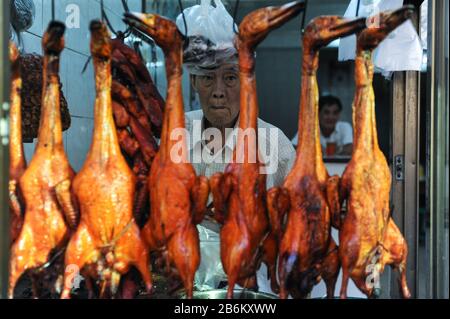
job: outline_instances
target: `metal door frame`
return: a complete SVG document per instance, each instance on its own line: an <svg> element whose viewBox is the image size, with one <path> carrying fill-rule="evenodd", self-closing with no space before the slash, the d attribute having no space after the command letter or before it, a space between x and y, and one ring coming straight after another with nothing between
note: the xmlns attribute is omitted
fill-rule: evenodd
<svg viewBox="0 0 450 319"><path fill-rule="evenodd" d="M427 164L427 194L426 205L430 218L430 230L429 247L430 257L428 261L429 271L427 297L432 298L448 298L448 261L443 260L444 249L448 249L448 241L446 248L443 242L445 226L448 230L448 187L449 183L448 168L449 141L448 136L449 125L448 94L448 13L449 5L448 1L435 0L429 2L428 22L429 20L428 37L429 48L428 57L428 72L427 101L429 108L427 115L427 152L426 156ZM446 288L442 276L447 272L447 286Z"/></svg>
<svg viewBox="0 0 450 319"><path fill-rule="evenodd" d="M392 187L391 191L392 215L395 222L404 236L408 245L407 271L407 279L412 298L418 298L419 274L418 270L419 206L419 166L420 124L420 75L418 71L394 72L392 87L392 118L391 155ZM397 280L398 274L391 274L390 285L390 298L401 298ZM420 5L422 1L413 0L405 2L412 4L416 7L416 13L412 20L417 29L419 23Z"/></svg>
<svg viewBox="0 0 450 319"><path fill-rule="evenodd" d="M8 197L9 165L9 127L8 123L9 103L9 87L10 81L9 52L8 45L10 36L9 15L10 10L9 7L10 1L0 1L0 68L1 72L0 79L0 173L0 201L0 298L6 298L8 282L9 250L9 235L10 231L9 224L9 201Z"/></svg>

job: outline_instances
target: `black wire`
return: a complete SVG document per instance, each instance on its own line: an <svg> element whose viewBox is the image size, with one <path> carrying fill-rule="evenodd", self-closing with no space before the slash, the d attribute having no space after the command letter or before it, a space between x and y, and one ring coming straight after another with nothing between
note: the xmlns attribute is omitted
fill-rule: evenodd
<svg viewBox="0 0 450 319"><path fill-rule="evenodd" d="M356 13L356 17L360 16L359 15L360 4L360 0L358 0L357 4Z"/></svg>
<svg viewBox="0 0 450 319"><path fill-rule="evenodd" d="M302 17L302 20L301 31L303 35L305 31L305 29L306 16L308 4L308 0L305 0L305 5Z"/></svg>
<svg viewBox="0 0 450 319"><path fill-rule="evenodd" d="M116 32L111 23L107 15L106 16L106 12L103 13L104 17L104 18L108 27L114 35L118 36L118 32Z"/></svg>
<svg viewBox="0 0 450 319"><path fill-rule="evenodd" d="M101 18L102 22L105 22L105 14L104 5L104 1L102 0L100 0L101 14Z"/></svg>
<svg viewBox="0 0 450 319"><path fill-rule="evenodd" d="M84 74L87 69L88 66L92 58L93 57L89 56L88 57L83 67L81 74Z"/></svg>
<svg viewBox="0 0 450 319"><path fill-rule="evenodd" d="M106 22L106 23L108 27L115 36L118 36L118 32L116 32L111 23L106 13L106 11L104 7L104 1L102 0L100 0L101 14L101 16L102 22Z"/></svg>
<svg viewBox="0 0 450 319"><path fill-rule="evenodd" d="M141 7L142 13L146 13L147 8L146 7L146 0L141 0Z"/></svg>
<svg viewBox="0 0 450 319"><path fill-rule="evenodd" d="M185 37L187 38L188 31L186 19L183 6L181 0L178 0L179 5L182 15L184 25L185 29Z"/></svg>
<svg viewBox="0 0 450 319"><path fill-rule="evenodd" d="M235 34L239 34L239 33L236 29L236 24L237 26L236 19L238 10L240 2L240 0L236 0L235 7L234 6L233 21L233 31Z"/></svg>

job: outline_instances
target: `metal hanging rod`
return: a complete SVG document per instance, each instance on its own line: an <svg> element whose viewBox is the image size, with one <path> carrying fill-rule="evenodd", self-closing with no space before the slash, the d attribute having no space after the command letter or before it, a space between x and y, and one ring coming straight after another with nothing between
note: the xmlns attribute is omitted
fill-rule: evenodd
<svg viewBox="0 0 450 319"><path fill-rule="evenodd" d="M52 0L51 3L51 13L52 21L56 20L55 19L55 0Z"/></svg>
<svg viewBox="0 0 450 319"><path fill-rule="evenodd" d="M308 6L308 0L305 0L305 6L303 11L301 28L301 33L304 34L305 30L305 26L307 10Z"/></svg>

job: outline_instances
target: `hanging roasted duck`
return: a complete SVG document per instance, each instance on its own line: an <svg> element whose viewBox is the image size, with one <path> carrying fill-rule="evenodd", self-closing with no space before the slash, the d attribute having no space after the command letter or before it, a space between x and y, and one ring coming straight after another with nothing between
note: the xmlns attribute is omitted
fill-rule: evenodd
<svg viewBox="0 0 450 319"><path fill-rule="evenodd" d="M59 60L61 52L64 48L64 40L63 35L66 27L60 22L51 22L43 37L44 69L43 97L38 140L34 155L27 168L20 180L20 186L26 207L23 226L19 236L12 247L10 266L9 297L13 297L13 291L19 277L27 270L32 270L37 273L47 267L54 256L60 256L65 247L70 234L69 228L76 228L78 213L71 194L71 184L74 174L64 150L62 135L60 104Z"/></svg>
<svg viewBox="0 0 450 319"><path fill-rule="evenodd" d="M140 231L133 217L133 206L135 186L135 177L125 160L120 149L113 118L111 91L111 41L106 26L99 21L93 21L90 26L91 34L91 53L93 58L95 73L96 93L93 140L84 165L74 180L73 189L80 208L81 220L76 232L71 238L67 248L65 259L66 266L76 266L86 278L100 281L100 297L109 296L114 296L118 289L121 276L126 274L133 265L141 274L149 293L152 288L151 275L149 269L149 261L147 249L140 235ZM72 276L71 269L66 271L64 288L61 298L70 298Z"/></svg>
<svg viewBox="0 0 450 319"><path fill-rule="evenodd" d="M10 158L9 167L9 192L11 217L10 226L11 231L10 234L11 244L15 241L19 235L23 224L24 208L24 201L22 193L19 186L20 179L26 169L26 162L22 139L21 93L22 85L22 81L20 72L19 53L14 43L9 43L9 53L11 65L11 91L10 98L11 102L10 115L10 135L9 154Z"/></svg>
<svg viewBox="0 0 450 319"><path fill-rule="evenodd" d="M151 251L160 251L167 259L167 267L174 266L186 290L187 297L192 298L194 276L200 261L200 252L198 232L196 226L203 218L206 208L206 203L209 192L209 186L206 177L202 176L197 177L194 168L188 161L187 147L184 130L185 124L182 88L182 55L184 38L173 22L154 14L134 14L126 14L126 21L154 39L164 52L166 65L166 73L168 80L168 91L163 120L160 148L152 164L149 181L150 199L150 217L143 229L143 234Z"/></svg>
<svg viewBox="0 0 450 319"><path fill-rule="evenodd" d="M360 33L357 39L357 51L355 63L355 73L356 89L353 110L354 144L352 157L341 179L340 192L341 200L347 200L347 210L344 215L337 218L339 230L339 253L343 270L343 276L340 297L346 299L348 281L350 277L359 289L369 297L373 297L379 294L380 289L375 289L377 283L372 280L378 278L386 265L390 265L394 268L399 270L401 293L404 298L410 298L410 293L407 286L406 275L407 246L405 240L391 217L389 204L391 181L391 173L385 157L379 148L377 134L375 115L375 100L372 82L373 78L374 66L372 60L372 52L389 34L413 14L413 7L407 6L390 13L382 13L374 18L376 23Z"/></svg>
<svg viewBox="0 0 450 319"><path fill-rule="evenodd" d="M213 196L216 219L223 223L220 233L221 247L221 258L224 270L228 278L228 287L227 298L233 298L233 290L236 283L244 287L257 289L256 272L259 268L262 261L267 263L271 281L271 288L277 292L276 270L277 246L276 239L271 231L271 227L266 205L266 175L262 173L264 165L259 161L257 131L258 108L255 73L255 51L258 44L273 30L279 27L300 13L304 6L304 1L290 3L280 7L268 7L257 10L247 15L240 25L236 43L239 55L240 79L240 113L238 139L233 155L233 162L228 165L224 173L216 173L211 179L211 185ZM245 131L255 133L246 136Z"/></svg>
<svg viewBox="0 0 450 319"><path fill-rule="evenodd" d="M335 286L340 267L337 246L331 235L331 218L329 204L334 205L333 200L337 200L337 196L328 196L337 193L338 177L334 176L330 178L323 162L319 136L317 71L319 64L319 50L337 38L346 36L365 28L365 19L349 21L337 16L322 16L312 20L306 28L303 37L302 79L299 122L299 141L296 158L293 168L286 178L282 187L269 190L268 195L268 206L271 218L281 239L279 250L279 263L278 268L280 284L280 298L287 298L289 294L295 298L305 298L311 291L313 287L323 279L327 287L327 297L333 298ZM287 216L285 225L282 223Z"/></svg>

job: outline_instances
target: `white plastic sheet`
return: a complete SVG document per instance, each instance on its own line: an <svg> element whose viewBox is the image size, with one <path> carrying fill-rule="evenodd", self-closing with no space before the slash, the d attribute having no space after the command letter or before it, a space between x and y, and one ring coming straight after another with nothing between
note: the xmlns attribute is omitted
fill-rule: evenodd
<svg viewBox="0 0 450 319"><path fill-rule="evenodd" d="M201 262L195 276L195 285L197 289L201 291L217 289L221 281L226 281L227 279L222 266L220 255L220 239L219 234L203 226L199 225L197 227L199 234L200 244Z"/></svg>
<svg viewBox="0 0 450 319"><path fill-rule="evenodd" d="M423 49L427 50L428 29L428 0L424 0L422 4L421 5L421 12L420 17L421 21L420 22L420 29L421 35L420 33Z"/></svg>
<svg viewBox="0 0 450 319"><path fill-rule="evenodd" d="M195 5L184 10L184 15L187 27L187 35L182 13L177 17L176 22L179 30L189 38L189 44L184 53L185 57L184 61L187 68L193 73L201 73L202 69L212 68L229 60L236 56L237 51L234 46L234 34L233 30L234 21L220 0L214 0L215 8L212 4L211 0L202 0L200 5Z"/></svg>
<svg viewBox="0 0 450 319"><path fill-rule="evenodd" d="M419 71L421 70L423 51L420 39L411 21L408 20L391 33L378 47L374 52L373 57L373 61L377 71L381 72L384 76L389 77L393 71L405 71L410 70ZM361 0L358 16L366 17L385 11L394 10L400 8L403 4L403 0ZM339 61L354 60L356 48L356 36L353 35L348 37L341 39L339 47ZM351 0L351 1L344 16L348 18L352 18L356 17L357 6L358 0Z"/></svg>

